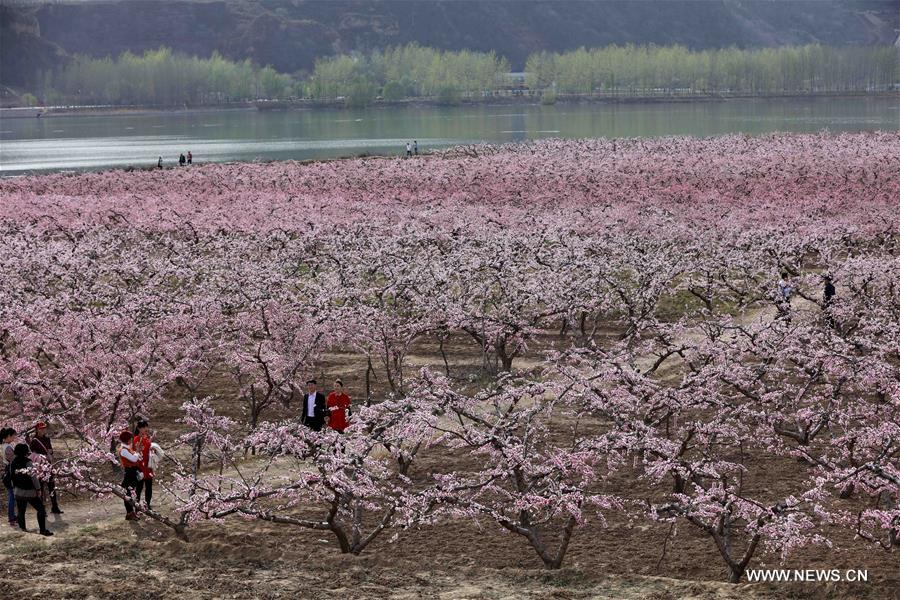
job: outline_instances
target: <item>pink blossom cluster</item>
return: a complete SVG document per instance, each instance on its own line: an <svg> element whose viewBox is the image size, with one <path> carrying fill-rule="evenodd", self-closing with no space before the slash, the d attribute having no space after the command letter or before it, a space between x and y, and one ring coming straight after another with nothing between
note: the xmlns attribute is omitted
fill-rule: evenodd
<svg viewBox="0 0 900 600"><path fill-rule="evenodd" d="M457 150L415 160L362 159L311 164L213 165L179 172L109 172L0 180L0 387L4 421L50 420L78 449L52 465L59 479L96 494L125 495L109 472L112 439L138 415L150 416L184 396L179 436L170 446L166 486L172 510L149 513L182 535L197 520L251 519L331 531L343 552L360 553L382 533L447 520L487 519L524 538L548 568L559 568L576 529L614 513L699 528L737 582L761 547L783 557L798 547L828 542L835 528L849 529L861 542L897 549L900 526L900 133L562 141ZM310 432L294 421L272 421L273 406L297 406L305 380L332 352L354 355L366 380L377 378L385 392L367 390L346 434ZM447 360L446 345L467 343L480 366L467 371ZM466 458L429 471L416 466L424 452ZM425 346L442 357L420 370L409 358ZM243 409L244 423L220 415L225 406ZM833 299L823 297L825 275L837 286ZM779 480L760 465L793 471Z"/></svg>

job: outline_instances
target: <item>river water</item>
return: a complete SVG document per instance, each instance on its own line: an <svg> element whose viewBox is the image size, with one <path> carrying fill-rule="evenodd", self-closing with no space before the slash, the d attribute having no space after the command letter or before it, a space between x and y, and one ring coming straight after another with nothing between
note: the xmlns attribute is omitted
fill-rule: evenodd
<svg viewBox="0 0 900 600"><path fill-rule="evenodd" d="M127 166L153 166L161 155L166 165L176 165L179 153L192 151L195 163L210 162L328 158L361 154L403 154L406 142L416 140L421 151L463 143L519 141L547 137L650 137L674 135L708 136L739 132L754 134L779 131L796 132L886 130L900 130L900 95L892 98L748 99L708 102L641 104L579 104L396 108L374 108L359 110L322 109L273 111L239 110L175 111L169 113L60 116L37 118L3 118L0 122L0 171L4 175L63 170L88 170Z"/></svg>

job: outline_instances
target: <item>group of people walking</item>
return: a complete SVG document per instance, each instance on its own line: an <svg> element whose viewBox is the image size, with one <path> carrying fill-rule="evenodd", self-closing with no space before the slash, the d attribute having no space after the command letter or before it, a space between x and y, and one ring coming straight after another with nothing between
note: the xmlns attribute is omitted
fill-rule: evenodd
<svg viewBox="0 0 900 600"><path fill-rule="evenodd" d="M410 157L414 155L418 156L418 145L417 140L414 140L411 145L409 141L406 144L406 157Z"/></svg>
<svg viewBox="0 0 900 600"><path fill-rule="evenodd" d="M26 432L26 441L20 441L14 428L3 428L0 432L2 447L0 454L0 464L3 474L3 482L7 493L8 515L9 525L27 531L25 515L29 505L35 509L40 534L46 536L54 535L47 527L45 501L49 497L51 504L51 511L54 515L63 513L59 506L55 483L52 475L45 480L40 479L31 472L37 460L52 464L54 458L52 444L46 423L40 422L35 425L33 436L29 438Z"/></svg>
<svg viewBox="0 0 900 600"><path fill-rule="evenodd" d="M192 159L193 157L191 151L187 151L186 156L184 153L180 154L179 159L179 166L183 166L192 164ZM157 169L163 169L163 160L162 156L158 156Z"/></svg>
<svg viewBox="0 0 900 600"><path fill-rule="evenodd" d="M791 320L790 311L791 301L794 296L798 292L797 287L792 280L790 274L786 271L780 272L780 278L777 283L776 305L780 317L789 321ZM828 275L823 275L823 296L822 309L824 313L826 322L833 327L838 326L832 311L836 290L832 278Z"/></svg>

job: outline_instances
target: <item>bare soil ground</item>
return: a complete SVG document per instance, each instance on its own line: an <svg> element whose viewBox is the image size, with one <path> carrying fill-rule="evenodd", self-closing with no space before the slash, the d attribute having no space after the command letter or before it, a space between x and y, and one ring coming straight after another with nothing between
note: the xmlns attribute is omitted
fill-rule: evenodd
<svg viewBox="0 0 900 600"><path fill-rule="evenodd" d="M118 501L64 502L65 514L50 521L57 534L51 539L7 529L0 533L1 579L4 598L277 598L518 599L653 599L896 598L899 581L895 557L870 552L857 545L832 549L811 549L791 559L789 567L869 568L868 584L728 584L721 581L724 573L709 541L684 528L678 533L680 540L656 569L667 526L654 527L611 521L608 528L590 527L577 533L564 569L553 573L541 569L536 556L519 537L502 533L490 523L449 523L419 531L404 532L395 543L381 538L361 557L339 554L331 537L321 533L256 522L231 521L226 529L208 522L193 529L189 543L176 539L168 529L146 520L135 523L124 522ZM765 564L778 566L772 557Z"/></svg>

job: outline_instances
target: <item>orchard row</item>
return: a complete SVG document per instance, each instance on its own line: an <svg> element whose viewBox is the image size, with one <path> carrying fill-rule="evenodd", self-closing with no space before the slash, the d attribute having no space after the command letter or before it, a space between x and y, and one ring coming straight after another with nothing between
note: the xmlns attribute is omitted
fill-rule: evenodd
<svg viewBox="0 0 900 600"><path fill-rule="evenodd" d="M898 545L900 476L900 135L870 134L538 142L504 147L469 147L410 161L373 159L311 164L213 165L182 172L62 175L0 180L0 276L0 381L5 421L51 420L78 449L51 466L59 481L98 494L124 494L110 474L110 441L138 415L151 416L186 394L180 429L170 444L165 480L169 509L149 514L184 535L194 521L245 518L333 531L342 551L359 553L384 531L426 526L440 519L485 518L525 538L549 568L559 567L576 530L620 511L632 518L684 523L705 533L735 582L762 548L784 557L795 548L828 541L837 528L889 549ZM312 432L272 416L302 391L303 381L334 353L351 353L382 388L368 389L345 435ZM481 369L475 376L446 361L445 344L467 339ZM470 457L436 472L417 467L417 457L430 453ZM427 345L443 358L422 369L413 366L409 354ZM222 416L222 407L241 406L244 420ZM823 297L826 275L837 286L834 297ZM788 465L788 476L766 472L773 465Z"/></svg>

